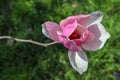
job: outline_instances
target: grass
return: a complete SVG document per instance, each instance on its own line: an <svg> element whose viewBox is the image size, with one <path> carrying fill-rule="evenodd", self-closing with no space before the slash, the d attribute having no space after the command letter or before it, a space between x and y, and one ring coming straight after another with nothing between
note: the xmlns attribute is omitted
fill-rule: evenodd
<svg viewBox="0 0 120 80"><path fill-rule="evenodd" d="M111 36L103 48L97 51L93 52L86 51L86 53L89 59L89 65L88 69L85 73L81 75L72 68L68 59L67 49L64 48L62 44L57 44L47 47L47 48L39 46L32 44L16 42L12 42L9 40L0 40L0 65L1 63L0 70L0 80L116 80L115 75L114 77L113 72L120 71L120 58L119 60L120 53L120 49L119 51L120 45L120 28L119 30L120 22L120 17L119 19L120 9L119 5L120 1L118 0L73 0L21 0L4 0L0 1L0 35L8 35L13 36L18 38L31 39L42 42L46 43L47 42L51 42L51 40L42 35L41 28L41 24L49 20L49 21L53 21L59 23L59 21L71 15L82 14L86 14L90 13L94 11L100 11L104 13L104 17L102 23L105 27L108 32L110 32Z"/></svg>

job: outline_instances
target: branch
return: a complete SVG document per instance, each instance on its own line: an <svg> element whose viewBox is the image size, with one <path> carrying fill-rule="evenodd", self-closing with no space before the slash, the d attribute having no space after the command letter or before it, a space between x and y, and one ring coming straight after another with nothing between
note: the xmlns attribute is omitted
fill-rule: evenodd
<svg viewBox="0 0 120 80"><path fill-rule="evenodd" d="M42 46L46 47L53 44L56 44L58 42L45 43L41 43L36 41L30 40L28 40L16 38L9 36L0 36L0 39L10 39L20 42L30 43Z"/></svg>

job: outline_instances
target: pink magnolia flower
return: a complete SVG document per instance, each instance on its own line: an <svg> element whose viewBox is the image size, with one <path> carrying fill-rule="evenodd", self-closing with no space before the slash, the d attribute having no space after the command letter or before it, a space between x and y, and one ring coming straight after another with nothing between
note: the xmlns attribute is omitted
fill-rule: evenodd
<svg viewBox="0 0 120 80"><path fill-rule="evenodd" d="M87 70L88 65L88 61L87 57L84 52L83 49L91 51L95 51L102 48L106 41L110 36L110 34L105 30L104 26L100 23L103 17L103 14L101 12L97 11L87 15L82 14L68 17L60 22L60 24L58 24L54 22L49 21L44 23L42 26L42 31L45 36L51 39L56 42L61 43L69 50L68 53L69 59L71 64L73 68L81 74Z"/></svg>

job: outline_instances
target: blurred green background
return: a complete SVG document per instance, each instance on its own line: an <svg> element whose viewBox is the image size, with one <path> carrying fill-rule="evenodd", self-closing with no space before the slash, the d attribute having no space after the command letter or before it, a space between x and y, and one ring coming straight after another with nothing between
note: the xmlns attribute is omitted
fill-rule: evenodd
<svg viewBox="0 0 120 80"><path fill-rule="evenodd" d="M53 21L58 23L63 19L71 15L82 14L86 14L90 13L94 11L99 11L103 12L104 16L102 23L105 27L108 32L110 32L111 36L103 48L97 51L93 52L86 51L86 53L89 59L89 65L88 69L85 73L81 75L72 68L70 63L68 59L68 52L66 48L64 48L64 46L60 44L55 44L46 48L44 47L28 43L23 43L10 40L0 40L0 80L116 80L114 75L112 74L116 71L120 71L120 27L119 29L120 23L120 0L0 0L0 36L5 35L7 35L19 38L26 39L30 39L41 42L45 43L49 42L53 42L52 41L44 36L41 31L41 24L49 20L49 21Z"/></svg>

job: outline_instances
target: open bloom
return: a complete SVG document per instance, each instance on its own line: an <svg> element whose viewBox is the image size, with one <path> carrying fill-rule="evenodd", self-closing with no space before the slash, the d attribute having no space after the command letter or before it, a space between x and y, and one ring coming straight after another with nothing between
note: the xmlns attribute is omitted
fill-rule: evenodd
<svg viewBox="0 0 120 80"><path fill-rule="evenodd" d="M87 70L88 65L88 61L87 57L84 52L83 49L91 51L95 51L102 48L106 41L110 36L110 34L105 30L104 26L100 23L103 17L103 14L101 12L97 11L90 14L82 14L68 17L60 22L60 24L58 24L54 22L49 21L44 23L42 26L42 31L45 36L51 39L56 42L61 43L69 50L68 53L69 59L71 64L73 68L81 74Z"/></svg>

